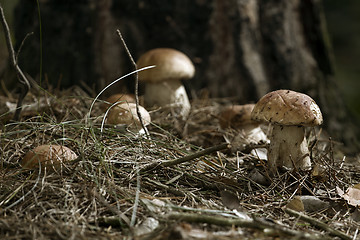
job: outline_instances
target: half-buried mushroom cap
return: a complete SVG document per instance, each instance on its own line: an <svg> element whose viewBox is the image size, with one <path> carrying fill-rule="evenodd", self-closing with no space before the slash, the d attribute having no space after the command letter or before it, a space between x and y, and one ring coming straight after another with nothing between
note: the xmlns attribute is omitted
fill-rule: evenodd
<svg viewBox="0 0 360 240"><path fill-rule="evenodd" d="M136 103L135 96L136 95L132 94L116 93L118 94L114 94L107 98L103 104L101 106L103 110L105 110L113 104L117 102L119 102L119 104L124 103Z"/></svg>
<svg viewBox="0 0 360 240"><path fill-rule="evenodd" d="M49 166L55 168L59 167L62 163L76 159L78 156L72 150L65 146L55 145L41 145L26 153L22 160L20 164L27 169L34 169L39 168L39 163L42 167Z"/></svg>
<svg viewBox="0 0 360 240"><path fill-rule="evenodd" d="M231 146L237 150L243 151L249 145L254 144L267 143L268 139L265 134L260 127L259 122L253 121L251 118L251 113L255 105L256 104L247 104L243 105L234 105L226 107L224 109L219 116L219 123L221 128L225 130L230 128L236 130L236 133L234 137L231 137L232 133L230 130L229 135L225 137L231 141Z"/></svg>
<svg viewBox="0 0 360 240"><path fill-rule="evenodd" d="M221 113L220 112L219 119L220 127L223 129L229 128L238 129L245 125L254 124L258 125L258 123L253 121L251 118L251 113L255 105L256 104L246 104L244 105L233 105L225 107Z"/></svg>
<svg viewBox="0 0 360 240"><path fill-rule="evenodd" d="M127 127L131 130L140 131L142 128L141 123L136 110L136 104L134 103L124 103L115 106L111 108L108 114L107 119L107 123L116 125L121 124L127 125ZM140 114L141 116L145 127L146 126L151 123L151 118L149 113L144 107L140 106L139 107Z"/></svg>

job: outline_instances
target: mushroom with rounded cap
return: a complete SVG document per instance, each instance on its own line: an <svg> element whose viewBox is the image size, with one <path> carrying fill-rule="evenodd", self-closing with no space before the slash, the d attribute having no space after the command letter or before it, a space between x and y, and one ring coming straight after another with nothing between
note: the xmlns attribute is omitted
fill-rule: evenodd
<svg viewBox="0 0 360 240"><path fill-rule="evenodd" d="M107 118L107 123L116 125L121 124L127 125L128 129L137 133L142 134L146 131L142 128L141 123L136 110L136 104L134 103L123 103L115 106L110 109ZM139 105L139 109L142 120L145 127L150 124L151 120L150 114L149 113L144 107L140 106Z"/></svg>
<svg viewBox="0 0 360 240"><path fill-rule="evenodd" d="M223 129L231 128L240 132L236 135L232 143L232 146L243 145L242 148L249 144L256 144L269 142L267 137L260 127L259 122L251 120L251 113L255 105L256 104L246 104L244 105L234 105L226 107L224 109L219 115L219 119L220 127Z"/></svg>
<svg viewBox="0 0 360 240"><path fill-rule="evenodd" d="M118 94L114 94L107 98L101 106L102 109L105 110L113 104L117 102L120 102L117 104L126 103L136 103L135 96L136 95L132 94L116 93Z"/></svg>
<svg viewBox="0 0 360 240"><path fill-rule="evenodd" d="M251 114L253 120L257 121L270 122L273 126L272 133L270 137L270 145L268 151L268 166L271 173L275 173L278 167L285 167L291 169L296 169L307 170L311 168L311 164L307 142L305 136L305 126L316 126L322 124L323 118L320 109L313 99L307 95L289 90L278 90L266 94L257 102Z"/></svg>
<svg viewBox="0 0 360 240"><path fill-rule="evenodd" d="M157 66L154 68L139 72L138 75L140 81L146 82L144 100L146 106L152 106L156 105L162 107L169 106L173 109L176 109L183 118L186 118L190 111L191 106L185 89L181 81L182 80L193 78L195 71L194 66L190 59L183 53L177 50L169 48L156 48L145 53L137 60L137 67L140 68L152 65Z"/></svg>
<svg viewBox="0 0 360 240"><path fill-rule="evenodd" d="M76 159L78 157L77 154L67 147L59 145L41 145L26 153L20 163L24 168L29 169L34 169L39 167L39 163L42 167L46 166L50 166L53 168L58 168L62 163Z"/></svg>

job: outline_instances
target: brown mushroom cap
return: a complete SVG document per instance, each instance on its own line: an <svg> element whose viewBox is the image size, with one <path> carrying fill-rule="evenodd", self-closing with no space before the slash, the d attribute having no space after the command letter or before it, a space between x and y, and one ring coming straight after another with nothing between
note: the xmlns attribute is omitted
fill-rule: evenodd
<svg viewBox="0 0 360 240"><path fill-rule="evenodd" d="M156 65L156 67L151 69L146 70L138 72L139 80L153 83L158 82L170 80L174 80L189 79L193 77L195 72L194 66L189 58L183 53L177 50L168 48L156 48L145 53L141 56L137 62L137 67L140 68L152 65Z"/></svg>
<svg viewBox="0 0 360 240"><path fill-rule="evenodd" d="M294 125L311 126L322 125L323 119L320 109L313 99L307 95L293 91L289 90L278 90L266 94L259 100L252 111L251 118L256 121L263 121L281 125Z"/></svg>
<svg viewBox="0 0 360 240"><path fill-rule="evenodd" d="M55 167L59 166L62 162L74 160L79 156L66 146L54 145L41 145L26 153L20 164L25 168L30 169L34 169L39 167L39 162L43 166L48 166L53 165L51 166Z"/></svg>
<svg viewBox="0 0 360 240"><path fill-rule="evenodd" d="M107 117L107 123L112 124L125 124L132 128L139 129L141 129L141 125L140 120L137 114L136 108L136 104L134 103L123 103L121 104L114 106L116 107L111 108ZM148 125L151 121L151 119L150 115L146 109L141 106L139 106L140 113L143 120L144 126Z"/></svg>
<svg viewBox="0 0 360 240"><path fill-rule="evenodd" d="M112 104L116 102L120 102L120 101L132 103L135 103L135 95L133 94L127 94L120 93L112 95L106 99L106 101Z"/></svg>
<svg viewBox="0 0 360 240"><path fill-rule="evenodd" d="M245 125L252 124L257 124L251 118L251 113L255 105L256 104L246 104L244 105L234 105L226 107L220 114L219 117L219 123L221 128L224 129L229 128L238 129Z"/></svg>
<svg viewBox="0 0 360 240"><path fill-rule="evenodd" d="M130 94L118 93L119 94L114 94L109 97L105 100L107 102L104 102L101 106L103 110L105 110L113 104L117 102L119 102L119 104L124 103L134 103L136 102L134 94Z"/></svg>

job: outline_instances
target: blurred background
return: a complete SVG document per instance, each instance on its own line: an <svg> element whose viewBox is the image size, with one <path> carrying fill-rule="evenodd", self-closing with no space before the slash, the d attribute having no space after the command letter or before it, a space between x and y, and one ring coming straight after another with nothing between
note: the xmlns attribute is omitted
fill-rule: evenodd
<svg viewBox="0 0 360 240"><path fill-rule="evenodd" d="M360 56L360 1L354 0L337 1L335 0L326 0L328 1L323 1L329 32L333 48L335 58L336 70L336 80L350 109L358 119L360 117L360 64L359 60Z"/></svg>
<svg viewBox="0 0 360 240"><path fill-rule="evenodd" d="M360 1L356 0L347 0L343 1L329 0L325 0L323 4L325 11L329 36L331 40L334 55L336 70L335 78L339 88L351 112L360 120L360 96L359 92L360 88L360 69L359 65L360 59ZM13 28L13 24L15 16L13 15L14 9L19 0L0 0L5 12L6 17L11 28ZM0 74L2 74L7 65L8 57L7 50L4 39L4 34L1 28L0 35Z"/></svg>

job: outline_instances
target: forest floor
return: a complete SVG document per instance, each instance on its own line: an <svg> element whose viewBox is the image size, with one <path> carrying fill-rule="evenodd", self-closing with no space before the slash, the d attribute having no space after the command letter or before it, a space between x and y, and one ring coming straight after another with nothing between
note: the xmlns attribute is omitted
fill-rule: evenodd
<svg viewBox="0 0 360 240"><path fill-rule="evenodd" d="M153 122L148 128L150 136L137 136L123 128L117 128L107 125L101 130L101 123L104 116L100 103L95 104L90 116L88 114L93 98L79 88L75 87L66 91L53 90L51 94L37 90L27 95L21 122L12 122L7 111L1 113L0 152L1 159L0 178L0 239L335 239L357 239L360 226L360 191L357 185L360 181L360 167L358 159L346 156L340 150L341 144L331 139L320 129L312 129L307 134L313 165L312 170L304 172L292 171L282 171L274 177L269 177L266 165L266 156L255 155L253 150L264 146L243 145L239 148L229 148L224 139L231 139L237 132L220 129L217 117L222 106L230 104L230 99L209 99L204 96L194 100L189 118L185 121L164 114L158 109L151 112ZM61 168L46 167L33 170L22 169L20 162L24 155L33 148L43 144L57 144L67 146L79 156L76 160L65 163ZM3 97L1 101L1 108L9 108L17 101Z"/></svg>

